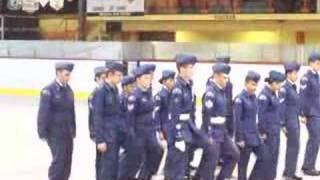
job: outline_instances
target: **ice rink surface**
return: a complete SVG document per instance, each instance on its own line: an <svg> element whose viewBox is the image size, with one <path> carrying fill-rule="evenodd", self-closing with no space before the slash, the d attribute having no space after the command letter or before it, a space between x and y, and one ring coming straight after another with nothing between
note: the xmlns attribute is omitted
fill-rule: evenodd
<svg viewBox="0 0 320 180"><path fill-rule="evenodd" d="M39 140L37 134L36 118L38 107L38 99L29 97L5 96L0 96L0 107L1 111L0 116L0 140L1 144L0 153L0 180L47 180L47 171L51 158L49 149L46 143ZM94 180L94 173L95 145L89 138L88 127L88 118L87 104L84 100L76 103L77 129L77 136L74 143L73 165L72 169L71 180ZM298 167L299 170L298 174L301 175L300 169L303 159L305 146L308 136L305 125L301 125L301 146ZM281 150L278 169L278 179L282 179L282 174L284 167L284 160L286 144L285 143L285 136L282 134L281 141ZM304 179L309 180L319 180L320 177L311 177L305 176ZM255 157L252 156L251 166ZM236 170L234 174L236 177ZM319 164L320 160L316 163Z"/></svg>

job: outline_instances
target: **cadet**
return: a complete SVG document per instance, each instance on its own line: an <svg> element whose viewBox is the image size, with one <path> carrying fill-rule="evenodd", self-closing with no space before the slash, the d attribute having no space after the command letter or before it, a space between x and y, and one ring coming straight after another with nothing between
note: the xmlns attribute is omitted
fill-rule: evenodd
<svg viewBox="0 0 320 180"><path fill-rule="evenodd" d="M136 86L132 93L128 99L128 118L127 116L128 123L129 143L128 154L124 160L123 171L121 175L120 179L134 179L141 166L143 166L138 179L150 179L152 175L156 173L158 167L161 159L162 151L157 139L156 134L156 123L153 116L154 107L154 103L150 87L153 74L152 68L147 65L142 65L135 69L134 73L136 80Z"/></svg>
<svg viewBox="0 0 320 180"><path fill-rule="evenodd" d="M235 125L235 123L233 119L233 85L229 77L228 80L226 84L225 90L227 99L227 108L226 121L226 125L228 133L230 137L234 137ZM230 61L231 58L228 56L223 57L223 56L221 57L217 57L216 61L219 63L224 63L229 65Z"/></svg>
<svg viewBox="0 0 320 180"><path fill-rule="evenodd" d="M135 82L135 78L132 76L125 76L122 80L121 84L122 88L122 92L120 96L120 103L121 111L121 115L120 115L123 126L123 131L120 136L120 143L123 150L121 153L120 158L119 177L123 172L123 168L124 162L123 162L127 155L128 144L129 144L127 136L128 136L128 132L127 134L128 129L127 124L129 123L127 120L127 115L128 98L132 93L134 88Z"/></svg>
<svg viewBox="0 0 320 180"><path fill-rule="evenodd" d="M99 87L99 86L103 84L105 79L105 75L106 67L102 66L101 66L94 68L94 75L95 73L94 79L96 86L93 91L89 97L88 101L89 109L89 129L90 139L95 142L95 138L94 123L94 117L93 119L94 113L94 105L96 93ZM96 171L96 177L98 180L98 175L100 164L100 158L101 156L99 152L97 151L96 152L96 161L95 165ZM96 151L98 149L95 147Z"/></svg>
<svg viewBox="0 0 320 180"><path fill-rule="evenodd" d="M257 159L251 174L248 179L253 180L259 180L268 179L267 176L268 165L270 158L265 146L260 138L259 133L257 128L258 102L255 93L259 83L260 79L260 75L253 71L249 71L246 76L245 81L245 88L235 99L234 108L234 117L236 124L236 142L240 149L240 160L238 164L238 180L247 180L247 169L250 156L252 152L256 155Z"/></svg>
<svg viewBox="0 0 320 180"><path fill-rule="evenodd" d="M159 81L163 86L162 88L155 97L155 101L156 105L155 110L156 108L156 113L155 118L156 116L156 122L158 122L161 130L164 136L167 140L172 139L170 133L172 130L173 126L172 121L169 121L170 117L169 116L169 105L172 93L175 83L175 72L173 71L165 70L162 72L162 76Z"/></svg>
<svg viewBox="0 0 320 180"><path fill-rule="evenodd" d="M285 70L287 79L280 91L280 96L282 101L283 112L284 130L286 134L287 138L287 144L285 169L283 175L285 179L290 180L298 180L303 179L295 175L296 171L298 157L300 140L300 126L299 122L300 108L299 95L297 91L297 85L295 84L298 78L298 72L301 66L295 62L288 62L283 65Z"/></svg>
<svg viewBox="0 0 320 180"><path fill-rule="evenodd" d="M301 80L300 87L301 87L300 91L300 95L302 107L302 113L305 117L307 121L306 124L308 130L309 136L306 149L304 162L302 170L303 170L304 174L312 176L320 176L320 171L315 169L315 165L319 149L320 137L320 90L319 92L320 85L320 81L318 73L320 69L320 54L314 53L309 56L308 62L310 68Z"/></svg>
<svg viewBox="0 0 320 180"><path fill-rule="evenodd" d="M220 157L224 157L223 159L222 168L218 177L217 176L217 180L223 180L227 178L231 178L234 169L236 164L239 160L240 153L237 147L234 143L231 138L227 133L226 121L226 117L228 113L228 100L226 94L225 88L228 80L228 75L230 71L230 66L226 64L222 63L217 63L212 67L213 75L209 81L205 92L203 96L203 121L205 121L205 127L203 127L208 134L213 140L216 146L216 150L218 154L218 158L214 160L216 165ZM206 156L202 157L206 159Z"/></svg>
<svg viewBox="0 0 320 180"><path fill-rule="evenodd" d="M65 62L60 62L55 64L56 72L56 79L49 85L44 88L41 93L39 110L38 113L38 134L40 138L48 143L52 156L52 160L48 175L50 180L66 180L69 178L71 170L73 147L73 139L76 135L75 111L74 102L74 95L72 89L68 84L74 64Z"/></svg>
<svg viewBox="0 0 320 180"><path fill-rule="evenodd" d="M201 147L206 155L207 158L202 158L202 159L196 175L204 180L211 180L214 176L212 169L214 166L214 159L217 158L213 143L206 134L197 128L194 122L195 120L195 108L196 98L193 92L193 84L192 80L193 72L193 67L198 60L195 56L180 54L175 57L179 74L176 80L176 84L171 96L170 104L169 115L174 126L173 127L172 132L173 141L168 144L168 153L165 170L165 175L167 180L183 180L185 177L188 164L189 155L188 150L194 147Z"/></svg>
<svg viewBox="0 0 320 180"><path fill-rule="evenodd" d="M121 112L121 118L123 122L125 129L126 131L127 129L126 125L128 124L127 119L127 114L128 98L132 93L133 91L135 82L135 78L132 76L125 76L122 80L121 84L122 88L122 92L120 96ZM125 140L126 139L123 139L123 144Z"/></svg>
<svg viewBox="0 0 320 180"><path fill-rule="evenodd" d="M280 140L281 118L281 110L280 99L278 93L281 87L281 83L285 80L285 75L277 71L269 71L269 77L264 80L268 83L264 88L258 97L258 125L260 133L263 139L265 139L265 143L270 154L272 159L271 158L270 171L271 169L270 178L275 179L277 174L277 170L279 151Z"/></svg>
<svg viewBox="0 0 320 180"><path fill-rule="evenodd" d="M107 69L105 81L102 86L98 89L96 93L96 97L94 105L94 126L96 138L97 150L101 153L99 178L101 180L113 180L117 179L118 175L118 171L119 151L120 146L121 120L120 116L121 112L120 105L119 93L117 88L117 84L121 82L122 77L123 65L115 61L106 63Z"/></svg>

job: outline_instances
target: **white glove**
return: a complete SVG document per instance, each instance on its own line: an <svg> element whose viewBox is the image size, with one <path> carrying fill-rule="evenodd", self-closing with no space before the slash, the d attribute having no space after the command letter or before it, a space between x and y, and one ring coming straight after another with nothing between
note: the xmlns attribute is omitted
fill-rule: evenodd
<svg viewBox="0 0 320 180"><path fill-rule="evenodd" d="M186 148L186 145L184 141L176 141L175 143L175 147L182 152L185 152Z"/></svg>

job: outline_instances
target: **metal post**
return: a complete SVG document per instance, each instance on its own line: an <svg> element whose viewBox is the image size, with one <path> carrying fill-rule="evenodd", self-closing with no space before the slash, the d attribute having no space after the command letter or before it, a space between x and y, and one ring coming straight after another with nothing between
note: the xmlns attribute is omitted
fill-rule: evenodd
<svg viewBox="0 0 320 180"><path fill-rule="evenodd" d="M79 40L85 41L86 39L86 32L85 28L86 20L86 14L85 10L86 0L78 0L78 13L79 29Z"/></svg>
<svg viewBox="0 0 320 180"><path fill-rule="evenodd" d="M0 18L1 22L1 28L0 26L1 35L1 40L4 40L4 32L5 34L4 21L5 19L3 15L2 14Z"/></svg>

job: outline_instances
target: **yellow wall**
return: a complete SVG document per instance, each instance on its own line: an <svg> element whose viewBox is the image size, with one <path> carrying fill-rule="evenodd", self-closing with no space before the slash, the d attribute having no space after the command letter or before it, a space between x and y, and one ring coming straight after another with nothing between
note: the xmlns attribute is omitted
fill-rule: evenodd
<svg viewBox="0 0 320 180"><path fill-rule="evenodd" d="M176 33L176 41L179 42L204 42L208 41L223 42L232 42L255 43L265 43L269 44L288 43L295 43L295 33L293 32L277 31L254 31L232 32L209 32L203 31L199 32L199 31L195 32L179 31L177 32Z"/></svg>
<svg viewBox="0 0 320 180"><path fill-rule="evenodd" d="M53 19L41 19L39 22L40 30L43 32L54 32L52 31L60 32L76 30L78 29L78 20L76 19L67 19L59 18L55 19L55 18Z"/></svg>

